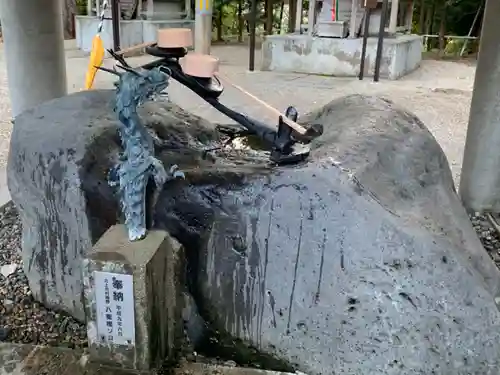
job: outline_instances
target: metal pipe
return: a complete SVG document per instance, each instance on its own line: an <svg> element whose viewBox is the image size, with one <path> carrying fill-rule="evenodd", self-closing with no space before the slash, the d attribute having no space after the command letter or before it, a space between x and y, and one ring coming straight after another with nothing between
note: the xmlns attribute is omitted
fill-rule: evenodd
<svg viewBox="0 0 500 375"><path fill-rule="evenodd" d="M470 29L468 33L467 37L470 37L478 20L480 14L482 10L483 4L484 3L481 3L477 11ZM465 51L466 47L467 47L468 39L465 39L464 43L460 52L460 55L458 56L462 57Z"/></svg>
<svg viewBox="0 0 500 375"><path fill-rule="evenodd" d="M378 36L376 56L375 63L374 82L379 82L380 68L381 63L383 48L383 42L385 30L385 26L388 6L388 0L383 0L382 4L380 24Z"/></svg>
<svg viewBox="0 0 500 375"><path fill-rule="evenodd" d="M113 43L114 52L115 51L120 51L120 17L121 19L119 6L119 0L112 0L111 14L112 20Z"/></svg>
<svg viewBox="0 0 500 375"><path fill-rule="evenodd" d="M252 0L252 4L250 16L250 40L249 69L250 71L254 71L255 67L255 62L256 28L257 6L257 0Z"/></svg>

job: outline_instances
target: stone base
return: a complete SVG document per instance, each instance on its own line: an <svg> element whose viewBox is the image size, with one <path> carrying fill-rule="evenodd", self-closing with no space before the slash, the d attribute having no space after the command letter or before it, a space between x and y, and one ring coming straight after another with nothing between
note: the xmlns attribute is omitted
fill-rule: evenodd
<svg viewBox="0 0 500 375"><path fill-rule="evenodd" d="M262 48L262 63L261 70L328 75L343 77L356 77L359 73L362 39L350 39L311 37L305 35L290 34L286 35L271 35L265 37ZM405 75L419 67L421 60L422 44L421 37L417 35L402 35L392 38L385 38L381 63L380 77L395 80ZM367 45L365 68L365 76L372 76L374 72L377 43L377 38L369 37Z"/></svg>
<svg viewBox="0 0 500 375"><path fill-rule="evenodd" d="M139 44L151 42L156 42L158 29L171 28L185 28L194 29L194 21L183 19L177 20L120 20L120 42L122 50ZM88 16L75 16L75 28L77 47L85 52L90 53L92 46L92 41L95 36L100 21L98 17ZM105 49L113 48L112 24L110 20L104 20L104 24L101 36ZM107 58L109 56L106 51Z"/></svg>
<svg viewBox="0 0 500 375"><path fill-rule="evenodd" d="M164 231L151 231L143 241L129 242L124 225L117 225L112 227L104 234L84 261L83 269L84 297L91 360L105 365L132 370L151 370L176 354L174 347L182 335L182 295L178 294L182 267L178 265L182 252L180 245ZM134 283L127 284L127 275L131 275ZM116 280L123 282L117 284Z"/></svg>
<svg viewBox="0 0 500 375"><path fill-rule="evenodd" d="M347 23L343 21L320 21L317 25L317 35L321 37L345 38L348 34L348 30Z"/></svg>

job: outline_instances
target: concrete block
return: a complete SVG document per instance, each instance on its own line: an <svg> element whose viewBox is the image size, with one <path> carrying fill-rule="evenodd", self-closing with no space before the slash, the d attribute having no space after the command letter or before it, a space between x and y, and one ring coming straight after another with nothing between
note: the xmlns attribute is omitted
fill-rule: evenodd
<svg viewBox="0 0 500 375"><path fill-rule="evenodd" d="M306 35L288 34L284 35L270 35L265 37L262 48L262 61L261 70L337 76L342 77L355 77L359 74L362 45L362 38L353 39L337 38L310 37ZM384 39L380 71L380 77L395 80L411 72L419 67L421 61L422 45L421 37L417 35L399 35L394 38L388 38ZM367 43L365 66L365 77L373 76L377 49L377 38L369 37Z"/></svg>
<svg viewBox="0 0 500 375"><path fill-rule="evenodd" d="M181 259L183 258L181 246L164 231L152 230L143 241L133 242L128 241L126 230L123 225L115 225L108 230L95 245L85 260L83 266L84 302L87 321L90 356L91 361L118 368L147 371L161 364L165 359L172 358L175 353L174 347L183 335L182 316L182 295L179 286L183 285Z"/></svg>

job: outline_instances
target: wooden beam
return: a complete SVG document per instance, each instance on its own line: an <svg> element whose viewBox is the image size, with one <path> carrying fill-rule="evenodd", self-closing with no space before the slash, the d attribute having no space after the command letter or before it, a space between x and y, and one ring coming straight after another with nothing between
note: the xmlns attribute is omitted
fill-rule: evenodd
<svg viewBox="0 0 500 375"><path fill-rule="evenodd" d="M123 55L129 53L134 52L138 50L143 49L152 45L156 43L157 42L148 42L139 44L123 49L119 50L121 51L116 52L117 55Z"/></svg>
<svg viewBox="0 0 500 375"><path fill-rule="evenodd" d="M277 116L277 117L282 116L284 122L294 130L298 133L302 135L306 134L307 130L306 128L299 124L286 117L280 112L267 103L253 95L234 83L225 76L219 73L216 77L219 77L222 81L227 83L257 103L263 108L267 110L271 114Z"/></svg>

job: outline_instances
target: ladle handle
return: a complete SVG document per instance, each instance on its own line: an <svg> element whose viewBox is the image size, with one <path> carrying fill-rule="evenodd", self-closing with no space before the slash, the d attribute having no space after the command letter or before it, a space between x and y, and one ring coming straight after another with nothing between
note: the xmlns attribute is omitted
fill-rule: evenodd
<svg viewBox="0 0 500 375"><path fill-rule="evenodd" d="M141 49L146 48L151 46L156 43L154 42L145 42L147 43L143 43L135 45L132 46L115 52L117 55L121 55L135 51Z"/></svg>
<svg viewBox="0 0 500 375"><path fill-rule="evenodd" d="M219 73L218 77L256 102L265 108L274 115L278 116L282 116L284 122L294 130L298 133L302 135L306 134L307 130L299 124L286 117L280 112L262 100L253 95L234 83L224 76Z"/></svg>

